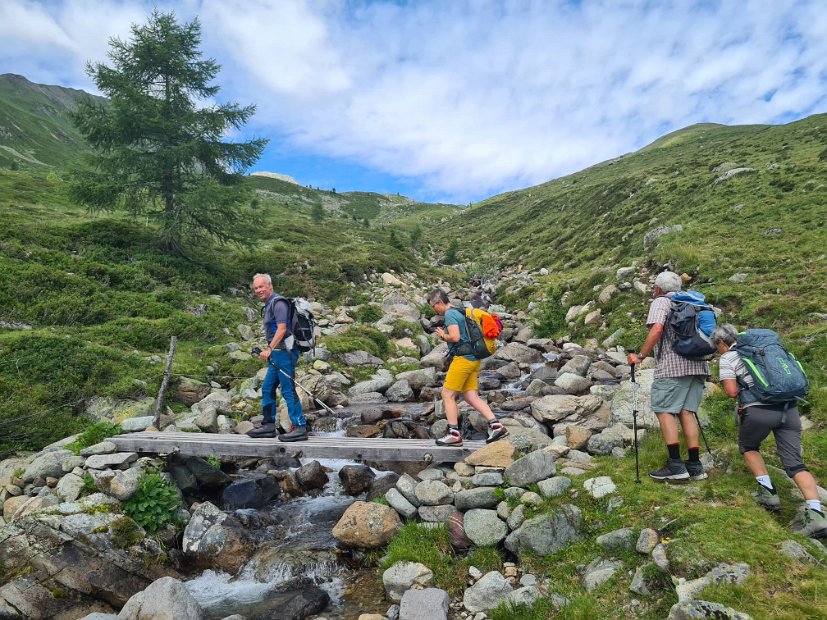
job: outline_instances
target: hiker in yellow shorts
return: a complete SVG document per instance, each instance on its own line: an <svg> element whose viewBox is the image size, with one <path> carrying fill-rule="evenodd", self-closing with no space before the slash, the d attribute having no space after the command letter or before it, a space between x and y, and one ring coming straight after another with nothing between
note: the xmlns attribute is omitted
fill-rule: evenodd
<svg viewBox="0 0 827 620"><path fill-rule="evenodd" d="M466 325L466 317L462 311L450 305L447 294L442 289L434 289L427 297L428 303L438 315L445 317L445 328L436 328L436 334L449 345L449 350L454 356L449 368L441 394L448 425L448 430L445 436L436 440L436 445L455 446L462 446L462 436L458 427L458 414L457 395L462 393L464 400L488 421L489 428L488 443L501 439L509 434L507 429L497 420L489 406L478 394L478 378L481 362L470 353L471 345Z"/></svg>

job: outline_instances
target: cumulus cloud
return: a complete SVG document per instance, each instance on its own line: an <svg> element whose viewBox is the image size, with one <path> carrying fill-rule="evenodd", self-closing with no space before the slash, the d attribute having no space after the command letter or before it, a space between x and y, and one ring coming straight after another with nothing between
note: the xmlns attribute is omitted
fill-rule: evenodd
<svg viewBox="0 0 827 620"><path fill-rule="evenodd" d="M196 0L158 5L161 10L175 9L180 19L201 18L204 51L224 65L219 79L224 97L259 105L254 129L298 153L359 164L390 175L415 179L423 196L464 201L545 181L643 146L664 133L698 122L739 123L780 123L825 110L827 92L827 16L817 0L781 4L755 0L669 3L592 1L582 3L475 0L396 2ZM0 9L0 66L40 80L51 71L59 83L82 81L79 69L87 59L104 60L107 37L127 35L129 22L143 22L152 6L142 3L125 4L111 0L37 3L7 0Z"/></svg>

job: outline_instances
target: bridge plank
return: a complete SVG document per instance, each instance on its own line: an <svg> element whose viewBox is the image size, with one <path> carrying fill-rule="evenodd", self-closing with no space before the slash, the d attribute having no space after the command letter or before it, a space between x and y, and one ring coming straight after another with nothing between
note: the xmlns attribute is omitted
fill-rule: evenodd
<svg viewBox="0 0 827 620"><path fill-rule="evenodd" d="M138 432L109 438L122 451L128 451L161 454L175 452L186 455L203 456L221 456L268 457L291 456L353 460L358 461L409 461L458 462L485 445L485 441L467 441L460 447L434 445L433 440L310 436L307 441L291 443L281 442L274 438L253 438L236 434Z"/></svg>

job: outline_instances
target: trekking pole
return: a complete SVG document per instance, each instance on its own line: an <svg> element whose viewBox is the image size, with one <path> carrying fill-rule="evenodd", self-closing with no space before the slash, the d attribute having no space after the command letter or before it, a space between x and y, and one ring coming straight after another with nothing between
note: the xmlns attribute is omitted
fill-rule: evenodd
<svg viewBox="0 0 827 620"><path fill-rule="evenodd" d="M637 383L635 380L635 365L631 364L631 378L633 402L633 407L632 411L633 419L634 448L635 452L636 474L635 483L641 483L639 472L638 438L636 419L637 415L637 402L636 398L637 388Z"/></svg>
<svg viewBox="0 0 827 620"><path fill-rule="evenodd" d="M702 427L697 412L693 412L699 429L700 434L704 442L707 451L710 456L713 456L710 449Z"/></svg>
<svg viewBox="0 0 827 620"><path fill-rule="evenodd" d="M289 379L297 387L301 389L317 403L329 413L334 416L337 414L328 406L319 399L309 390L302 385L287 373L283 369L276 367L279 372Z"/></svg>

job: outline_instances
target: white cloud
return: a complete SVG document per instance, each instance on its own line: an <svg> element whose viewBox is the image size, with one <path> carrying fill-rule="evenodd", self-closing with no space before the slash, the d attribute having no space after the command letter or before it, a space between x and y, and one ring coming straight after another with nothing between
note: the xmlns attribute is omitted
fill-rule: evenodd
<svg viewBox="0 0 827 620"><path fill-rule="evenodd" d="M174 7L180 19L201 18L204 51L224 65L219 78L223 97L257 104L256 129L282 138L293 150L356 162L383 172L420 180L423 193L462 201L547 180L640 147L668 131L698 122L773 123L825 110L827 93L827 14L818 0L778 3L755 0L669 3L589 1L576 6L566 2L499 2L484 0L355 3L342 0L193 0L160 4L162 10ZM111 0L41 3L6 0L0 7L0 67L40 80L51 74L61 83L83 83L82 66L87 59L103 60L109 36L126 36L129 22L143 22L152 6Z"/></svg>

